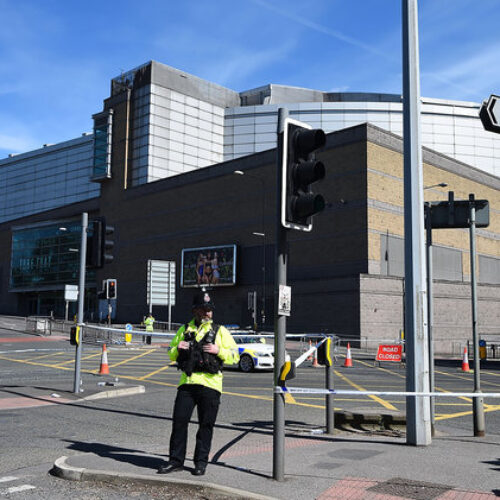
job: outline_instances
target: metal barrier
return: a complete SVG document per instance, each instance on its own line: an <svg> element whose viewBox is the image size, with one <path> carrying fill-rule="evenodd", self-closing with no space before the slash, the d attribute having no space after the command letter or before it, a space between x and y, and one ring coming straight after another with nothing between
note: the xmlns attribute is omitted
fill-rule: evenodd
<svg viewBox="0 0 500 500"><path fill-rule="evenodd" d="M52 335L52 318L43 316L30 316L26 318L25 332L35 333L41 335Z"/></svg>

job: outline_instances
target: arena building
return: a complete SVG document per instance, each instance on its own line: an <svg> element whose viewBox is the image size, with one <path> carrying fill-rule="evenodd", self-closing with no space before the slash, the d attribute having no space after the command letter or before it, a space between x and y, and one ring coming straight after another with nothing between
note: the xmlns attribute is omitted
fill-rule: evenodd
<svg viewBox="0 0 500 500"><path fill-rule="evenodd" d="M233 276L219 274L216 293L218 322L251 325L247 293L257 291L259 299L259 325L272 330L276 204L276 127L278 107L288 107L291 116L328 132L327 143L320 155L327 167L327 179L317 188L328 200L327 210L316 218L313 233L289 233L290 255L289 280L292 287L292 315L288 323L290 331L329 332L360 339L397 338L403 326L403 216L402 105L400 96L379 94L338 94L274 85L239 93L153 61L111 80L111 95L104 100L103 109L94 115L94 132L76 139L0 160L0 187L3 193L0 211L0 312L6 314L64 314L63 285L78 282L78 254L71 250L79 245L80 214L88 211L90 219L103 215L115 228L115 261L101 270L87 272L86 317L99 319L99 293L103 278L117 278L119 292L115 307L117 322L136 322L147 312L147 265L150 260L175 261L177 273L173 321L184 321L188 314L193 282L188 280L187 250L220 256L221 248ZM483 336L500 334L500 139L482 128L476 103L422 99L425 194L426 200L446 200L448 191L437 185L445 182L459 200L471 194L490 201L490 227L478 230L479 331ZM467 229L434 231L435 335L442 350L458 349L470 334L470 267ZM156 307L154 316L165 319L166 308Z"/></svg>

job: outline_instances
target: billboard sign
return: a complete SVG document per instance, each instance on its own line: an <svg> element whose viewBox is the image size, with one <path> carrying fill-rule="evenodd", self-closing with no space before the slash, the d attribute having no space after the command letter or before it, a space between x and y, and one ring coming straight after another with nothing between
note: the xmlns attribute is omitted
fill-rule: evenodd
<svg viewBox="0 0 500 500"><path fill-rule="evenodd" d="M187 287L216 286L233 286L236 282L236 258L237 256L236 245L223 245L219 246L182 249L181 280L181 287Z"/></svg>

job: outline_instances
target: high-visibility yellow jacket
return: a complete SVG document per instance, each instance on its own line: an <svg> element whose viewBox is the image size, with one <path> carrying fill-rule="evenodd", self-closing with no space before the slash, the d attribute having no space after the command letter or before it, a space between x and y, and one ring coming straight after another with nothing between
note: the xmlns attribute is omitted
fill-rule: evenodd
<svg viewBox="0 0 500 500"><path fill-rule="evenodd" d="M145 326L145 330L148 332L153 332L153 325L155 320L154 317L150 316L152 317L147 317L144 321Z"/></svg>
<svg viewBox="0 0 500 500"><path fill-rule="evenodd" d="M229 331L221 325L216 333L215 343L219 348L218 358L219 356L225 364L236 364L239 360L239 356L237 346ZM202 385L216 390L222 393L222 382L223 378L222 371L214 374L203 372L193 372L190 377L183 371L179 382L179 386L186 384L193 384ZM206 322L197 327L193 318L187 325L187 331L195 333L195 337L196 341L200 341L211 329L213 321ZM170 345L169 356L172 361L176 361L179 354L178 345L184 338L184 334L186 330L186 325L182 325L178 330Z"/></svg>

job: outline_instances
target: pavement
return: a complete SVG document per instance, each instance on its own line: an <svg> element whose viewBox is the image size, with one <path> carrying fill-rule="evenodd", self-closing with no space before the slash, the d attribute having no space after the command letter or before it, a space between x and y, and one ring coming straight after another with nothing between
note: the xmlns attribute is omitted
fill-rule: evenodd
<svg viewBox="0 0 500 500"><path fill-rule="evenodd" d="M55 462L53 472L61 478L80 481L99 480L127 483L131 481L168 486L172 484L198 488L203 498L294 499L375 499L379 500L414 499L420 500L485 499L500 497L500 434L490 434L483 438L474 438L454 429L441 426L431 445L423 447L406 445L405 435L400 424L387 428L363 423L361 411L357 416L357 427L350 427L348 418L332 435L324 434L325 429L302 426L287 421L286 428L283 482L273 479L273 433L270 427L248 427L217 422L209 465L205 476L199 477L191 475L193 467L192 459L196 421L192 425L185 469L168 475L157 475L157 468L168 459L167 440L154 447L129 442L122 446L94 445L90 444L84 452L61 457ZM116 397L119 387L100 387L80 398L92 399L95 392L102 397ZM121 387L132 392L140 389L132 387ZM366 422L373 420L368 414Z"/></svg>
<svg viewBox="0 0 500 500"><path fill-rule="evenodd" d="M407 446L404 431L405 416L400 414L381 415L361 410L336 414L336 428L333 435L327 435L324 428L307 426L300 422L287 421L285 428L284 481L273 480L273 427L236 425L219 421L216 425L209 465L205 476L198 477L191 475L196 421L192 425L185 469L168 475L157 475L157 468L168 460L168 441L162 437L161 444L151 445L130 441L118 446L90 443L83 449L69 449L71 456L61 456L54 464L53 472L61 478L80 481L99 480L128 483L132 481L154 484L186 486L186 492L198 487L203 498L306 499L375 499L379 500L414 499L418 500L487 499L500 497L500 429L491 429L484 438L475 438L456 428L440 423L438 432L429 446ZM144 386L126 384L109 377L79 395L55 389L49 395L46 388L18 388L3 396L2 403L11 404L18 408L22 399L27 405L68 404L82 400L131 396L145 391Z"/></svg>

